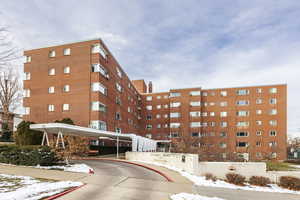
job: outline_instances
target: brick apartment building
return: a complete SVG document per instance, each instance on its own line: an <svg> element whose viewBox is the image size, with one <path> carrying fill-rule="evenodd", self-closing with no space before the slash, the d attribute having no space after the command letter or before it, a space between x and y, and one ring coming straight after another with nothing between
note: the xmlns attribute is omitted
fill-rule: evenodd
<svg viewBox="0 0 300 200"><path fill-rule="evenodd" d="M258 160L271 157L281 160L286 159L287 121L286 105L287 99L287 85L278 85L232 88L208 89L197 88L179 89L172 89L167 92L153 93L151 81L147 86L143 80L130 80L101 39L92 40L25 51L26 61L24 65L25 78L24 83L24 103L25 111L24 120L32 121L38 123L45 123L69 117L79 126L88 126L99 129L127 133L134 133L160 140L177 139L188 135L194 138L202 138L200 142L193 144L193 148L205 148L210 152L205 159L215 160L228 158L233 154L252 160Z"/></svg>

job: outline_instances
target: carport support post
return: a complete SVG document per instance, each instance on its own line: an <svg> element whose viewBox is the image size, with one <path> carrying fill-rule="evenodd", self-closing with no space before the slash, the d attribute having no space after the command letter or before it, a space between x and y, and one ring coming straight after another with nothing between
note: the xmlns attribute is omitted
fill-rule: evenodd
<svg viewBox="0 0 300 200"><path fill-rule="evenodd" d="M42 140L42 144L41 145L43 146L45 142L45 139L48 147L49 145L49 141L47 132L44 130L44 132Z"/></svg>
<svg viewBox="0 0 300 200"><path fill-rule="evenodd" d="M119 157L119 137L117 137L117 160Z"/></svg>
<svg viewBox="0 0 300 200"><path fill-rule="evenodd" d="M59 143L59 139L61 139L62 144L62 148L65 149L65 146L62 132L60 131L59 130L56 143L56 147L58 147Z"/></svg>

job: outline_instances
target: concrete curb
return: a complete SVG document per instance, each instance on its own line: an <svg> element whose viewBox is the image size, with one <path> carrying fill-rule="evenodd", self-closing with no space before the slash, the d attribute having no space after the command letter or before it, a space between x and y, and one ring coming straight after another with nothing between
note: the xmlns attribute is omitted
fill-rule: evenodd
<svg viewBox="0 0 300 200"><path fill-rule="evenodd" d="M117 162L121 162L134 165L145 168L149 170L153 171L159 174L165 178L168 182L174 182L169 176L162 172L158 170L151 167L145 165L132 162L128 161L115 159L105 158L75 158L75 160L105 160Z"/></svg>
<svg viewBox="0 0 300 200"><path fill-rule="evenodd" d="M85 186L87 184L85 184L75 187L72 188L68 190L66 190L62 192L51 196L44 199L42 200L53 200L65 195L72 192Z"/></svg>

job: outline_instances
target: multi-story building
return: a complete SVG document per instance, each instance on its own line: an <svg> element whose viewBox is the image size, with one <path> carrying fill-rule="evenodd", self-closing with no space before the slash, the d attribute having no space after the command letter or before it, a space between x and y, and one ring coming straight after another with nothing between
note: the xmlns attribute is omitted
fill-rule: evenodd
<svg viewBox="0 0 300 200"><path fill-rule="evenodd" d="M233 154L254 160L264 159L268 156L281 160L286 159L286 119L286 85L278 85L232 88L210 89L195 88L181 89L172 89L168 92L152 93L152 82L147 86L143 80L137 80L131 81L108 49L100 39L92 40L25 51L26 61L24 65L25 78L24 83L24 102L25 112L24 119L38 123L52 122L69 116L77 125L93 127L99 129L127 133L136 133L159 140L165 140L171 138L177 139L186 136L202 138L199 143L193 144L195 148L209 148L209 152L214 152L207 159L227 159Z"/></svg>

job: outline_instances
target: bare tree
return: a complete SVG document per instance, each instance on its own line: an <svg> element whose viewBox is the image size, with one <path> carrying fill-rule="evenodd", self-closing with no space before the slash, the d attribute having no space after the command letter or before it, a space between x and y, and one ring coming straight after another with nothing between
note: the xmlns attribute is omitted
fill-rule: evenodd
<svg viewBox="0 0 300 200"><path fill-rule="evenodd" d="M0 68L7 66L7 63L18 58L17 54L18 50L17 50L9 39L8 36L9 31L8 30L6 27L0 27Z"/></svg>
<svg viewBox="0 0 300 200"><path fill-rule="evenodd" d="M18 74L13 71L12 68L2 71L0 75L0 107L2 110L4 115L3 120L6 124L9 119L10 112L14 111L20 104L22 96L21 94L22 88L20 80L19 82L19 78Z"/></svg>

